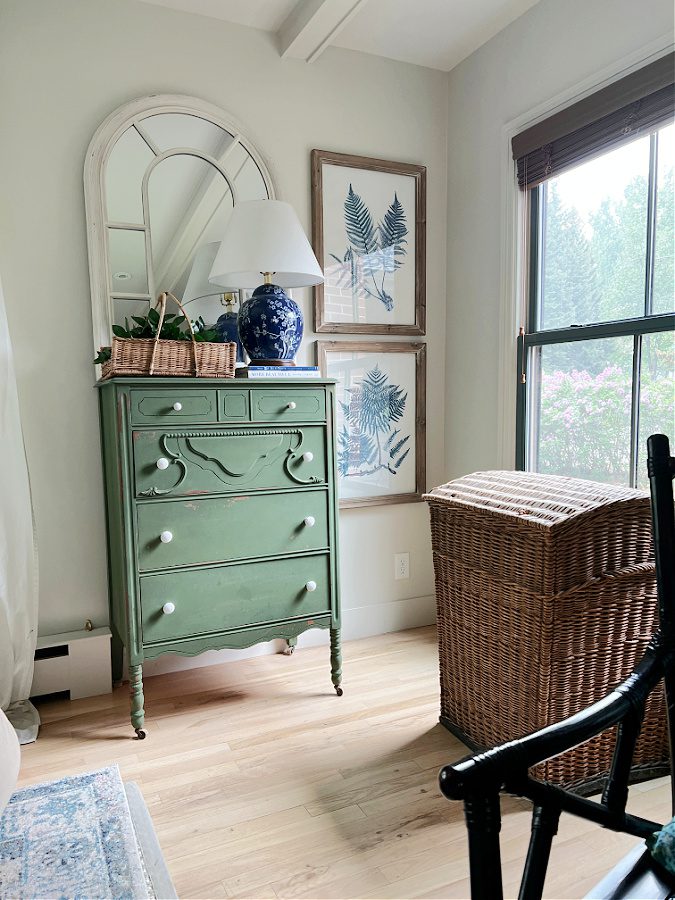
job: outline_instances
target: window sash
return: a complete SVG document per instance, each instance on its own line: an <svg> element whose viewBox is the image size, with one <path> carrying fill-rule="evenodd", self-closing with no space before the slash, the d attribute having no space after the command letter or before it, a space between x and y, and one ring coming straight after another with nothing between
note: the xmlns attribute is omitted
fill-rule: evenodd
<svg viewBox="0 0 675 900"><path fill-rule="evenodd" d="M538 434L539 409L534 402L538 395L537 384L539 369L535 355L540 347L597 339L616 337L633 337L630 457L630 486L635 486L637 479L637 459L638 455L640 372L643 336L675 331L675 314L660 314L593 325L550 330L528 334L523 331L518 337L517 352L516 460L516 469L523 471L537 471L535 450Z"/></svg>
<svg viewBox="0 0 675 900"><path fill-rule="evenodd" d="M632 336L675 330L675 313L663 313L594 324L574 326L562 328L543 330L524 334L525 348L578 341L590 340L609 337Z"/></svg>
<svg viewBox="0 0 675 900"><path fill-rule="evenodd" d="M537 361L537 349L543 346L615 337L633 337L630 455L630 483L633 487L637 481L641 355L643 335L675 331L675 313L653 314L654 257L656 226L656 188L658 153L658 136L653 132L650 143L645 282L644 289L644 315L590 324L571 324L562 328L540 329L542 259L543 237L545 222L544 188L541 184L530 189L528 209L529 221L529 254L527 324L519 335L517 349L516 465L519 470L531 469L536 460L539 412L535 400L538 395L536 380L539 376Z"/></svg>

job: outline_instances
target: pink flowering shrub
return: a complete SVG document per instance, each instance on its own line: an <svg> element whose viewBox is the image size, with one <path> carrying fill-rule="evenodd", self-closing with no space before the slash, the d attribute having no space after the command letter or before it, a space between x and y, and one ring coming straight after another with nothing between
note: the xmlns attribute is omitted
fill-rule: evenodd
<svg viewBox="0 0 675 900"><path fill-rule="evenodd" d="M560 474L619 484L629 484L631 402L630 373L617 365L608 365L595 376L584 370L541 372L541 392L538 472ZM671 378L646 379L642 387L640 409L641 421L640 434L645 436L654 431L663 431L673 436L673 382Z"/></svg>

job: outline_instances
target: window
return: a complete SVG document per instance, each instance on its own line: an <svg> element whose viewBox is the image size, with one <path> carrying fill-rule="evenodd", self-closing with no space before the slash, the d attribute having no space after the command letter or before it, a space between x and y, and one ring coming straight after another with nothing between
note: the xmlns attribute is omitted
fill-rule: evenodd
<svg viewBox="0 0 675 900"><path fill-rule="evenodd" d="M521 183L528 192L529 242L529 278L527 323L519 341L518 439L517 460L518 468L642 487L647 485L645 465L647 435L657 432L675 435L675 305L674 301L675 191L675 124L650 127L631 140L612 140L607 147L594 147L555 169L555 142L544 148L554 163L536 173L534 185L527 181L527 158L518 158ZM580 145L567 134L567 146Z"/></svg>

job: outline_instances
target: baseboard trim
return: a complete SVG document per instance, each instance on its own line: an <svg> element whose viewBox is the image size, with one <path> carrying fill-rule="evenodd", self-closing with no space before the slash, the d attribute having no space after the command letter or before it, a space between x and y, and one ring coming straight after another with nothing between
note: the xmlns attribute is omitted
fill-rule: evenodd
<svg viewBox="0 0 675 900"><path fill-rule="evenodd" d="M355 640L435 623L435 599L433 595L419 597L374 604L343 610L342 619L342 641ZM143 667L144 678L151 676L277 653L283 649L284 643L278 639L241 650L210 650L196 657L182 657L168 654L153 660L148 660ZM322 628L304 632L298 639L298 648L324 645L328 643L328 632Z"/></svg>

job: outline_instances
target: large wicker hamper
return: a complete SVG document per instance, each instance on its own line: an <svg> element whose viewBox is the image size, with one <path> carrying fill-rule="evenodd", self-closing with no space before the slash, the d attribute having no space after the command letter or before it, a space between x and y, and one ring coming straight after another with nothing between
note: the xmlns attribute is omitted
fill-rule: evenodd
<svg viewBox="0 0 675 900"><path fill-rule="evenodd" d="M441 690L441 722L473 749L483 749L520 736L563 719L599 699L631 672L649 640L657 620L655 573L651 548L650 503L645 492L576 479L519 472L478 472L443 485L425 496L430 508L436 587ZM613 730L532 770L535 776L589 793L609 769L614 741ZM650 698L634 760L633 780L668 773L668 752L664 698L660 689Z"/></svg>

